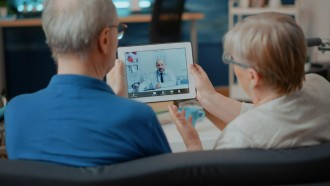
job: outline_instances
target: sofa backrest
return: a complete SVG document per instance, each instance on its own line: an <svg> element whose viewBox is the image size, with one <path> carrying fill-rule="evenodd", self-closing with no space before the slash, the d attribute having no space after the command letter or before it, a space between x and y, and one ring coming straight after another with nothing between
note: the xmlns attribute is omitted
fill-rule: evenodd
<svg viewBox="0 0 330 186"><path fill-rule="evenodd" d="M91 185L95 186L108 185L177 185L181 184L188 185L226 185L230 184L241 185L280 185L303 184L330 184L330 143L303 148L289 149L266 150L256 149L235 149L165 154L111 165L85 168L81 167L73 167L44 162L17 160L0 160L0 185L8 185L59 185L63 186L68 185Z"/></svg>

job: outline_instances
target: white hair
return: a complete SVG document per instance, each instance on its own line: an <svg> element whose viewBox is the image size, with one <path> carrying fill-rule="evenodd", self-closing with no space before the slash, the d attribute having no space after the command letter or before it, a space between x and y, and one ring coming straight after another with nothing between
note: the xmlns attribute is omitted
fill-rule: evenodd
<svg viewBox="0 0 330 186"><path fill-rule="evenodd" d="M87 56L95 44L96 39L100 33L105 27L116 24L117 15L116 10L111 0L45 0L44 5L44 10L42 16L42 26L46 36L46 42L50 48L53 54L55 60L59 54L76 54L83 58Z"/></svg>
<svg viewBox="0 0 330 186"><path fill-rule="evenodd" d="M166 65L166 60L162 59L157 59L156 62L156 66L158 62L161 61L162 61L162 63Z"/></svg>
<svg viewBox="0 0 330 186"><path fill-rule="evenodd" d="M256 69L262 75L264 80L268 85L273 87L276 92L286 94L300 89L305 78L304 65L307 54L307 48L303 31L291 16L279 13L270 12L249 16L237 24L225 35L224 42L224 52L241 58L243 63L246 63Z"/></svg>

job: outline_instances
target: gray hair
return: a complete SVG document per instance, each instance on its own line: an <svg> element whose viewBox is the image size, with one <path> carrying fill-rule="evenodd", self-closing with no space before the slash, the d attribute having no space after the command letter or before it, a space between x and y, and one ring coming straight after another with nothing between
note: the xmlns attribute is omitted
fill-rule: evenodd
<svg viewBox="0 0 330 186"><path fill-rule="evenodd" d="M160 61L164 62L162 63L166 65L166 61L163 59L157 59L155 64L158 65L156 64Z"/></svg>
<svg viewBox="0 0 330 186"><path fill-rule="evenodd" d="M76 54L83 58L87 56L96 43L95 40L103 29L108 26L116 24L117 15L116 10L111 0L45 0L44 5L44 10L42 16L42 26L46 36L46 42L50 48L53 54L55 60L59 54Z"/></svg>
<svg viewBox="0 0 330 186"><path fill-rule="evenodd" d="M224 51L229 54L238 56L246 63L258 70L258 72L262 75L265 82L277 92L283 94L287 94L300 89L305 78L304 65L307 54L307 48L303 31L291 16L274 12L268 12L250 16L235 25L226 35L224 39Z"/></svg>

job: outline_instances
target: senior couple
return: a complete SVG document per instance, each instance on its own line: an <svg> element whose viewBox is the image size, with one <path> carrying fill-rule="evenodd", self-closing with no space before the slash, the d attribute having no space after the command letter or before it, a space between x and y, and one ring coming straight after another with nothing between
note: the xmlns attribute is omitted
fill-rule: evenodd
<svg viewBox="0 0 330 186"><path fill-rule="evenodd" d="M21 95L10 100L5 110L6 144L9 159L24 159L46 161L75 166L92 166L116 163L164 153L171 153L170 147L154 112L146 105L125 98L124 65L121 61L115 59L118 40L123 34L123 30L126 26L120 23L114 6L111 0L95 0L91 1L71 0L45 0L42 18L42 26L49 46L58 67L57 71L46 88L34 93ZM196 84L198 102L207 110L227 124L215 144L215 149L228 148L284 148L314 145L329 141L330 137L330 99L330 84L323 78L315 74L305 75L304 66L306 55L305 37L301 29L290 16L277 13L265 13L245 18L225 35L224 44L223 62L234 66L234 71L244 90L253 103L243 103L224 96L216 92L204 70L197 64L189 66L189 70ZM173 120L184 141L188 151L203 150L197 131L190 125L191 119L186 120L184 111L180 113L175 105L168 107ZM106 75L107 81L102 81Z"/></svg>

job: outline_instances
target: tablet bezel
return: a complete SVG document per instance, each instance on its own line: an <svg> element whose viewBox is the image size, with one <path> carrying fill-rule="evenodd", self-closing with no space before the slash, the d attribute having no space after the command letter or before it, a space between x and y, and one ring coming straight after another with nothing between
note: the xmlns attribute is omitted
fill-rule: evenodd
<svg viewBox="0 0 330 186"><path fill-rule="evenodd" d="M161 95L148 97L128 98L134 100L135 100L146 103L154 102L171 101L177 100L192 99L196 98L196 91L195 84L193 78L190 74L188 69L191 64L193 64L192 50L191 43L189 42L181 42L177 43L155 44L146 45L128 46L122 47L118 47L117 54L118 54L118 58L124 62L125 66L126 67L125 54L127 52L140 52L154 50L162 50L179 48L183 48L185 49L186 59L186 63L188 74L188 84L189 92L187 93L168 95ZM128 88L128 83L127 76L125 76L125 82ZM127 73L127 68L126 68L125 69L125 73ZM128 94L128 89L127 92Z"/></svg>

